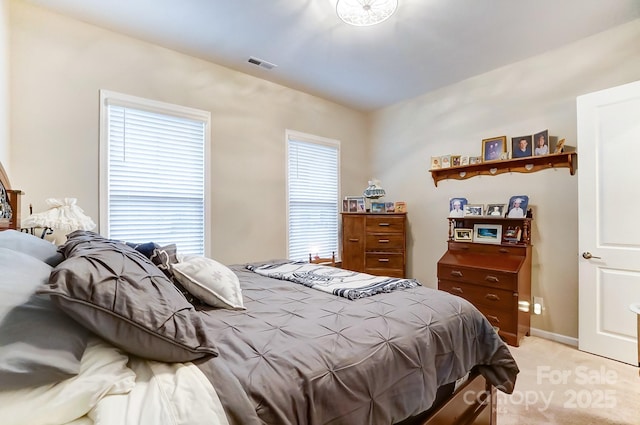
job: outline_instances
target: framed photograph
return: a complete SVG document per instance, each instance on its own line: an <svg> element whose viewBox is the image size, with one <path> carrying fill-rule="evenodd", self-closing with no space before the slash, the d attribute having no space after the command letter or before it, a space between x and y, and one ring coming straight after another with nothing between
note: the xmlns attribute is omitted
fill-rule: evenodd
<svg viewBox="0 0 640 425"><path fill-rule="evenodd" d="M464 217L464 210L467 203L467 198L451 198L449 201L449 217Z"/></svg>
<svg viewBox="0 0 640 425"><path fill-rule="evenodd" d="M474 224L473 235L473 242L484 243L497 244L501 244L502 240L502 226L493 224Z"/></svg>
<svg viewBox="0 0 640 425"><path fill-rule="evenodd" d="M463 166L469 165L470 156L462 155L460 159L460 165Z"/></svg>
<svg viewBox="0 0 640 425"><path fill-rule="evenodd" d="M562 153L563 151L564 146L565 142L565 139L562 139L558 141L555 147L554 153Z"/></svg>
<svg viewBox="0 0 640 425"><path fill-rule="evenodd" d="M469 242L473 241L473 229L467 228L454 228L454 240L457 241L469 241Z"/></svg>
<svg viewBox="0 0 640 425"><path fill-rule="evenodd" d="M459 155L451 155L451 165L452 167L456 167L461 165L461 156Z"/></svg>
<svg viewBox="0 0 640 425"><path fill-rule="evenodd" d="M385 202L372 202L371 205L371 212L374 213L384 213L386 207Z"/></svg>
<svg viewBox="0 0 640 425"><path fill-rule="evenodd" d="M485 212L486 216L500 217L504 217L506 213L506 208L507 208L506 204L487 204L486 207Z"/></svg>
<svg viewBox="0 0 640 425"><path fill-rule="evenodd" d="M431 169L440 169L441 167L441 157L439 156L432 156L431 159Z"/></svg>
<svg viewBox="0 0 640 425"><path fill-rule="evenodd" d="M407 211L406 202L402 201L396 201L394 207L394 212L399 213L406 213Z"/></svg>
<svg viewBox="0 0 640 425"><path fill-rule="evenodd" d="M349 201L347 199L343 199L342 204L342 211L345 212L349 212Z"/></svg>
<svg viewBox="0 0 640 425"><path fill-rule="evenodd" d="M465 217L472 216L482 216L483 214L484 205L482 204L466 204L464 208L464 215Z"/></svg>
<svg viewBox="0 0 640 425"><path fill-rule="evenodd" d="M503 236L503 241L506 243L516 243L520 242L522 232L519 226L508 226L506 230L504 231Z"/></svg>
<svg viewBox="0 0 640 425"><path fill-rule="evenodd" d="M549 148L549 141L548 130L545 130L534 134L534 156L546 155L550 153Z"/></svg>
<svg viewBox="0 0 640 425"><path fill-rule="evenodd" d="M519 158L528 157L532 156L532 138L531 134L526 136L514 137L512 139L512 158Z"/></svg>
<svg viewBox="0 0 640 425"><path fill-rule="evenodd" d="M499 160L503 152L506 152L506 136L502 136L498 137L495 137L482 140L482 158L484 162L491 161Z"/></svg>
<svg viewBox="0 0 640 425"><path fill-rule="evenodd" d="M525 218L526 216L529 198L525 195L517 195L511 197L508 204L508 209L507 218Z"/></svg>
<svg viewBox="0 0 640 425"><path fill-rule="evenodd" d="M348 212L365 212L365 200L364 196L348 196L344 198L347 200L348 204Z"/></svg>
<svg viewBox="0 0 640 425"><path fill-rule="evenodd" d="M348 204L348 212L358 212L357 209L358 202L357 199L353 198L347 200Z"/></svg>
<svg viewBox="0 0 640 425"><path fill-rule="evenodd" d="M395 203L393 202L385 202L385 210L387 213L391 213L395 212Z"/></svg>
<svg viewBox="0 0 640 425"><path fill-rule="evenodd" d="M451 167L451 155L445 155L440 157L441 159L441 168L447 168Z"/></svg>
<svg viewBox="0 0 640 425"><path fill-rule="evenodd" d="M469 158L469 165L473 165L482 163L482 157L478 156L472 156L470 157Z"/></svg>

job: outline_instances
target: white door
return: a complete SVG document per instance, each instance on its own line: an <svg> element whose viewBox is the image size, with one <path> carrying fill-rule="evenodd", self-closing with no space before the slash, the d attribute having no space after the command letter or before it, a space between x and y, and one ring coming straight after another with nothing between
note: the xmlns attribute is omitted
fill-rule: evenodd
<svg viewBox="0 0 640 425"><path fill-rule="evenodd" d="M630 304L640 302L640 81L577 97L579 171L579 349L585 351L624 362L637 365L636 315L629 308Z"/></svg>

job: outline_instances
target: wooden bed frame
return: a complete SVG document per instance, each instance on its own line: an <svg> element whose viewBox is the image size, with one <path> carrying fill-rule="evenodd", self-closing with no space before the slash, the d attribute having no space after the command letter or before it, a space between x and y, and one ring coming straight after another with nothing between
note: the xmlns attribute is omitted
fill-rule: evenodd
<svg viewBox="0 0 640 425"><path fill-rule="evenodd" d="M11 209L12 213L9 219L0 218L0 231L10 229L20 230L20 218L21 214L20 207L20 196L24 193L21 191L12 189L7 175L1 163L0 164L0 193L4 192L6 195L6 199Z"/></svg>
<svg viewBox="0 0 640 425"><path fill-rule="evenodd" d="M445 398L432 409L426 418L416 418L415 425L496 425L497 410L496 405L496 389L489 384L475 369L464 384L453 394ZM7 199L12 211L12 217L7 220L0 220L0 231L10 229L20 230L20 197L24 192L11 189L8 177L0 162L0 191L5 190Z"/></svg>
<svg viewBox="0 0 640 425"><path fill-rule="evenodd" d="M439 405L436 409L421 425L493 425L497 424L497 397L496 388L492 386L477 372L473 371L467 381L451 396Z"/></svg>

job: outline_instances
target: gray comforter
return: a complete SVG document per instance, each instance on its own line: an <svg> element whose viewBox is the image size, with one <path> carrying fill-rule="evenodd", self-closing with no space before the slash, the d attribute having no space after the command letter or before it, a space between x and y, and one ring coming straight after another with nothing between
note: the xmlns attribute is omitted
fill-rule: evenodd
<svg viewBox="0 0 640 425"><path fill-rule="evenodd" d="M456 381L476 365L491 383L508 394L513 390L518 369L507 348L481 313L465 300L447 293L421 286L354 300L350 300L290 282L261 276L245 269L245 264L231 267L240 278L246 311L235 311L204 308L203 314L208 330L215 339L220 356L196 362L214 384L232 424L323 424L342 425L379 424L390 425L428 409L434 401L438 386Z"/></svg>

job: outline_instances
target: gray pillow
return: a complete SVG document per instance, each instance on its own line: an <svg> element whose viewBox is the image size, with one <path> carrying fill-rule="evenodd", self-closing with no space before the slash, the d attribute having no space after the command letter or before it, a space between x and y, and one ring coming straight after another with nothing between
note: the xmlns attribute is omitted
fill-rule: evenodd
<svg viewBox="0 0 640 425"><path fill-rule="evenodd" d="M45 240L31 234L14 230L0 231L0 247L9 249L27 254L44 262L53 267L57 265L63 260L63 256L57 250L57 246Z"/></svg>
<svg viewBox="0 0 640 425"><path fill-rule="evenodd" d="M125 244L104 238L92 232L78 231L68 235L68 241L61 248L67 259L53 270L48 286L38 291L50 295L63 311L98 335L128 352L144 358L166 362L183 362L217 354L212 338L206 332L206 327L199 313L182 295L165 275L143 255Z"/></svg>
<svg viewBox="0 0 640 425"><path fill-rule="evenodd" d="M47 295L35 295L36 289L47 282L52 268L43 262L23 253L0 247L0 391L47 384L63 380L78 374L80 366L80 361L86 347L89 332L72 320L57 307Z"/></svg>

